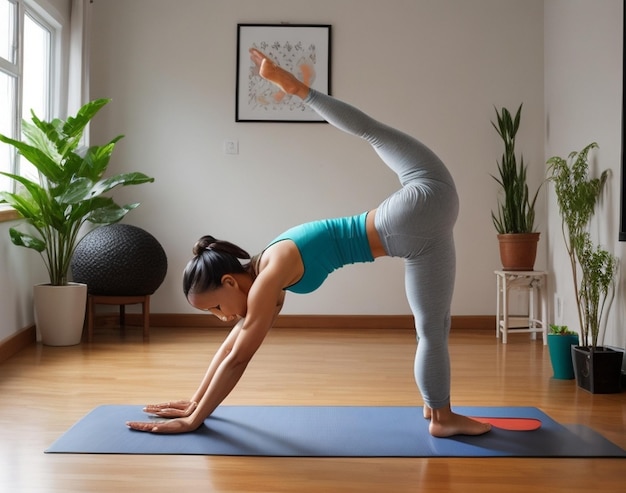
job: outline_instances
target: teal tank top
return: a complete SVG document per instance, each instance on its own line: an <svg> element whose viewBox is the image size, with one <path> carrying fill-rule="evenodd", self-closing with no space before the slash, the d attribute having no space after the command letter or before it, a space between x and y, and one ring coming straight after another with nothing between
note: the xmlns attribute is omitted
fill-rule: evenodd
<svg viewBox="0 0 626 493"><path fill-rule="evenodd" d="M370 262L374 261L367 237L366 228L366 213L355 216L323 220L306 223L289 229L272 241L268 246L284 240L292 240L299 250L304 266L304 274L298 282L285 289L289 291L301 294L309 293L315 290L321 285L331 272L345 265L362 262Z"/></svg>

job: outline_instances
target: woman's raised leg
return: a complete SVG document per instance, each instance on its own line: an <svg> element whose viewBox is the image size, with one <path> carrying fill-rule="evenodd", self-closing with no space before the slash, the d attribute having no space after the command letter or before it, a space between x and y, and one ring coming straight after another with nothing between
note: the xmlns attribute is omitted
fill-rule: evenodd
<svg viewBox="0 0 626 493"><path fill-rule="evenodd" d="M477 435L489 431L490 426L452 412L449 399L450 367L448 352L449 310L454 282L454 246L452 231L457 214L458 202L453 180L446 167L434 153L415 138L375 120L353 106L309 88L290 73L279 67L258 50L251 50L251 57L257 65L261 76L280 87L286 93L299 96L329 123L342 130L368 141L387 165L397 174L402 185L415 185L407 195L414 199L407 210L406 200L400 192L383 203L376 213L376 227L389 255L405 257L407 296L415 317L419 340L415 363L415 377L425 400L425 417L431 419L430 431L433 436L444 437L460 434ZM444 244L435 247L425 238L444 238ZM432 255L416 255L417 251L430 251ZM408 224L417 231L408 231Z"/></svg>

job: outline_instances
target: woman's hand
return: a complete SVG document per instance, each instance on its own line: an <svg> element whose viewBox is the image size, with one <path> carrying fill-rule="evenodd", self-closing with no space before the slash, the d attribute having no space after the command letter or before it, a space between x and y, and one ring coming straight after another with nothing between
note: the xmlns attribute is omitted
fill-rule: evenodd
<svg viewBox="0 0 626 493"><path fill-rule="evenodd" d="M163 403L148 405L142 410L145 412L159 417L170 418L181 418L190 416L197 407L197 403L192 401L182 400L177 401Z"/></svg>
<svg viewBox="0 0 626 493"><path fill-rule="evenodd" d="M179 418L166 421L140 422L127 422L126 424L130 429L138 431L163 434L173 434L184 433L193 431L198 427L195 427L190 419L184 418Z"/></svg>

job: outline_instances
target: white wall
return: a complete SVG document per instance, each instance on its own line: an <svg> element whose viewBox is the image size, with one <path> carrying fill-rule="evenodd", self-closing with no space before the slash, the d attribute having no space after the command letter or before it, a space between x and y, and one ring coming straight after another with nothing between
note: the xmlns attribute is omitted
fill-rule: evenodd
<svg viewBox="0 0 626 493"><path fill-rule="evenodd" d="M624 260L625 244L618 241L620 213L622 64L622 26L623 4L621 0L590 1L586 0L545 0L545 81L546 159L555 155L566 157L572 151L578 151L595 140L600 148L590 159L591 168L596 174L605 169L610 169L612 173L603 201L597 210L592 230L595 240ZM560 216L553 191L550 187L548 241L553 291L564 300L564 311L562 323L578 328L571 274L560 228ZM611 313L605 343L622 347L626 346L624 290L625 271L622 265L618 292Z"/></svg>
<svg viewBox="0 0 626 493"><path fill-rule="evenodd" d="M181 293L180 276L195 239L207 233L236 242L254 254L282 230L303 221L361 212L375 206L397 187L396 177L384 168L368 145L323 124L234 123L236 23L332 23L332 92L378 118L419 137L445 160L457 181L462 204L456 234L458 249L458 276L453 308L454 315L493 315L495 303L494 269L499 267L496 239L489 212L495 205L495 183L491 178L502 147L489 121L495 117L494 105L513 107L525 102L519 147L532 167L532 179L538 184L543 172L543 1L497 0L320 0L316 1L192 0L109 0L95 2L92 71L92 97L114 98L93 126L95 142L125 133L113 162L114 171L141 170L155 176L156 183L126 190L120 196L143 204L125 220L144 228L160 239L169 257L169 274L152 301L153 312L192 312ZM409 314L403 290L402 261L387 258L366 266L351 266L334 273L320 291L304 296L290 294L283 313L314 314ZM223 140L238 139L240 152L237 156L222 154ZM538 266L545 267L543 251Z"/></svg>
<svg viewBox="0 0 626 493"><path fill-rule="evenodd" d="M46 276L43 264L36 253L22 248L16 248L9 240L9 227L15 223L0 223L0 284L2 288L2 293L0 297L0 341L21 329L32 325L34 318L32 307L32 288L33 284L46 281Z"/></svg>

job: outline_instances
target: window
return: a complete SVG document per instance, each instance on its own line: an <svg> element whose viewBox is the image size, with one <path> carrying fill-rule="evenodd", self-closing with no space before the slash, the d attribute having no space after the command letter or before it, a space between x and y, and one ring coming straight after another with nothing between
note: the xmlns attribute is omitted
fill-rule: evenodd
<svg viewBox="0 0 626 493"><path fill-rule="evenodd" d="M49 119L51 115L53 81L54 53L56 30L51 23L42 16L36 4L27 0L0 0L0 133L16 138L20 137L20 123L22 119L29 119L32 109L41 119ZM0 148L0 170L31 177L35 176L36 169L26 161L18 159L12 147L2 144ZM6 177L0 176L0 190L13 191L16 183Z"/></svg>

